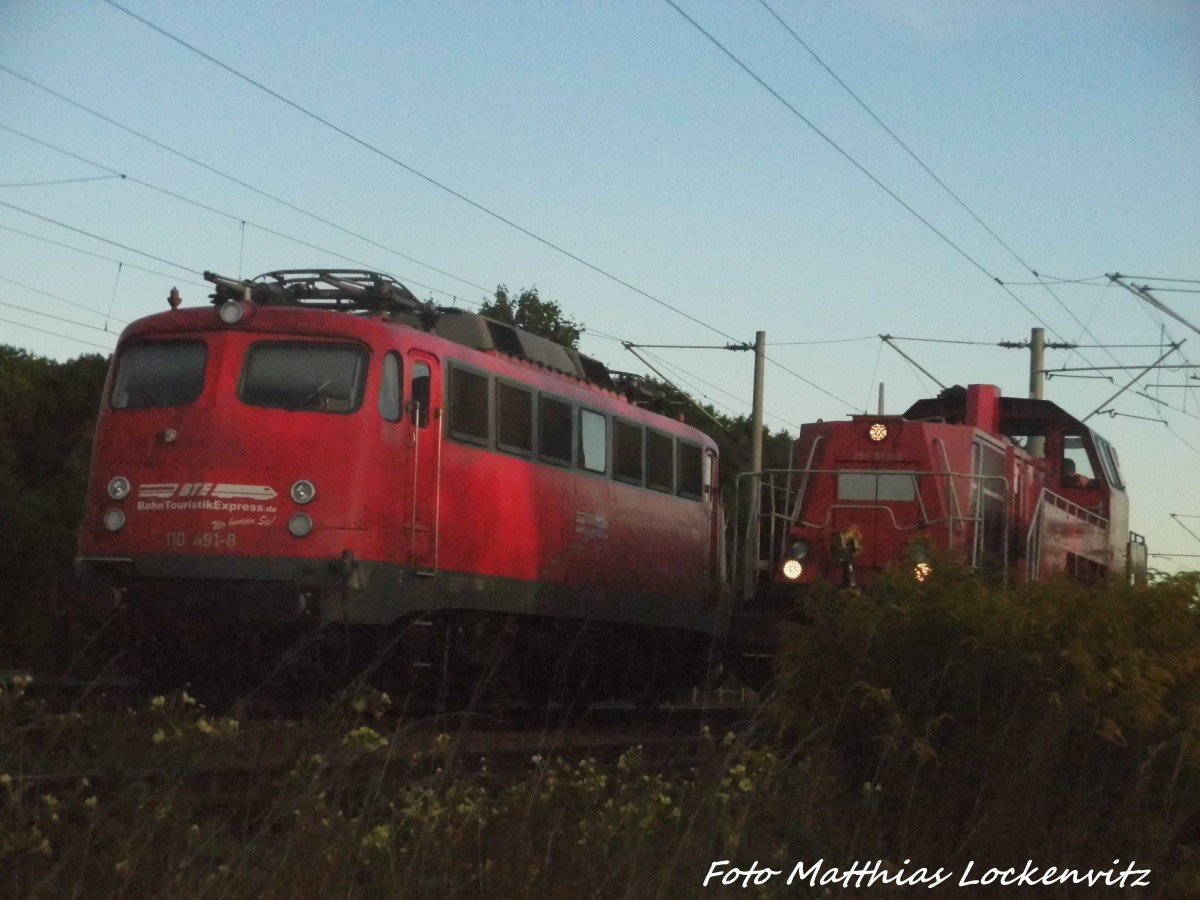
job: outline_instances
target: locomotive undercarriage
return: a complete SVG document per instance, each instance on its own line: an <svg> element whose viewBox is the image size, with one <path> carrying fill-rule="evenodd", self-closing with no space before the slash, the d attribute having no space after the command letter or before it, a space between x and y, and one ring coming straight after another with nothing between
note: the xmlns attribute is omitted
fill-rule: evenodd
<svg viewBox="0 0 1200 900"><path fill-rule="evenodd" d="M137 674L147 683L161 689L189 685L215 702L258 692L296 698L312 698L358 680L389 692L395 703L409 708L582 711L593 702L616 701L651 707L674 698L693 686L714 686L723 672L720 643L712 635L680 628L477 610L444 610L411 613L386 626L331 620L325 595L340 594L335 609L347 610L347 589L301 591L283 582L171 581L138 583L121 591L135 638Z"/></svg>

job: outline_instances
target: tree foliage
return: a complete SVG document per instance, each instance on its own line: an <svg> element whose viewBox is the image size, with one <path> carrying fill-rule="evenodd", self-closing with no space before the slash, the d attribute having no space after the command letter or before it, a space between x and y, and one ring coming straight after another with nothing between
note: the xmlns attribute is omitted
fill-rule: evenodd
<svg viewBox="0 0 1200 900"><path fill-rule="evenodd" d="M581 324L566 316L557 302L541 299L537 287L523 288L514 298L505 284L499 284L496 289L494 298L486 301L481 307L480 314L515 326L570 348L577 348L584 328Z"/></svg>
<svg viewBox="0 0 1200 900"><path fill-rule="evenodd" d="M5 650L10 666L22 658L39 665L46 654L69 657L89 640L92 626L81 613L80 594L71 578L77 531L82 518L96 414L108 364L104 357L89 354L61 364L18 349L0 345L0 650Z"/></svg>
<svg viewBox="0 0 1200 900"><path fill-rule="evenodd" d="M107 359L93 353L61 364L8 346L0 346L0 579L40 577L59 573L73 555L76 531L81 517L96 414L107 367Z"/></svg>

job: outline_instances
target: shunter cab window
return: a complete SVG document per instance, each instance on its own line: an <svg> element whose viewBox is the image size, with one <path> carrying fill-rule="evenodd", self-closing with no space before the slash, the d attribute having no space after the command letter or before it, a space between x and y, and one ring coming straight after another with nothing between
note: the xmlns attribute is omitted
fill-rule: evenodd
<svg viewBox="0 0 1200 900"><path fill-rule="evenodd" d="M1064 443L1064 454L1063 467L1064 483L1068 486L1092 486L1096 475L1082 437L1066 436Z"/></svg>
<svg viewBox="0 0 1200 900"><path fill-rule="evenodd" d="M172 341L129 345L120 356L111 399L112 408L132 409L184 405L196 401L203 389L207 347L202 341Z"/></svg>
<svg viewBox="0 0 1200 900"><path fill-rule="evenodd" d="M354 346L311 342L296 343L274 342L261 342L253 345L247 354L238 390L238 397L246 404L297 411L313 411L347 413L355 411L361 403L367 363L366 350Z"/></svg>

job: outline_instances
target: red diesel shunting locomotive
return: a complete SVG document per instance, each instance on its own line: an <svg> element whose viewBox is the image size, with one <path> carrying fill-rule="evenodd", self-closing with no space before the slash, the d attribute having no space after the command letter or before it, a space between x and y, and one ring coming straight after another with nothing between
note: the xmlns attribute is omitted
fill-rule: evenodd
<svg viewBox="0 0 1200 900"><path fill-rule="evenodd" d="M1128 531L1128 501L1114 448L1087 426L1050 401L1003 397L994 385L949 388L936 398L919 401L901 416L856 415L849 421L805 424L794 447L794 468L761 473L747 542L734 568L749 608L734 621L738 645L746 657L739 669L752 681L762 681L767 669L752 662L770 655L772 627L780 609L790 609L814 580L851 587L892 564L905 563L921 581L932 575L930 551L934 547L958 553L972 567L1002 571L1018 579L1039 580L1064 572L1087 580L1126 573L1145 577L1146 544Z"/></svg>
<svg viewBox="0 0 1200 900"><path fill-rule="evenodd" d="M533 700L546 700L553 682L588 683L589 695L650 699L688 686L702 673L723 634L722 548L716 447L702 432L635 406L616 391L603 364L504 323L418 301L404 286L375 272L321 270L274 272L244 283L205 273L217 287L211 307L172 310L132 323L120 337L101 408L77 567L82 575L112 580L136 615L160 675L176 681L221 676L231 668L258 678L258 664L288 660L300 679L318 679L318 662L336 657L359 671L368 664L402 679L419 672L453 676L469 686L489 672Z"/></svg>

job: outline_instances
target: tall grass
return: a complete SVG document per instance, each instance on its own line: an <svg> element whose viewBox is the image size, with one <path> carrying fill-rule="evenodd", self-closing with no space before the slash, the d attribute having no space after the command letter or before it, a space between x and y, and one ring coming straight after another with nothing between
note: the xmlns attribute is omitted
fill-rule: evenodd
<svg viewBox="0 0 1200 900"><path fill-rule="evenodd" d="M1098 890L1058 882L1021 890L958 883L966 869L1044 867L1111 870L1115 859L1151 870L1150 888L1121 891L1123 897L1200 897L1200 649L1195 579L1175 579L1144 589L1062 583L1006 590L943 562L924 586L898 571L857 596L819 591L809 600L808 625L794 627L779 658L776 691L764 708L765 738L705 733L680 756L667 757L634 748L610 759L543 752L514 761L463 757L453 732L416 740L375 690L346 695L296 722L260 722L215 715L184 692L142 700L133 708L102 697L67 712L55 711L18 681L0 687L0 895L17 897L330 897L673 898L712 894L766 897L929 897L925 884L868 888L860 881L820 881L858 863L874 861L889 872L943 869L953 875L933 893L946 896L1073 898L1098 895ZM200 776L220 767L249 769L233 781ZM797 863L818 864L821 875L787 880ZM759 884L730 870L773 871Z"/></svg>

